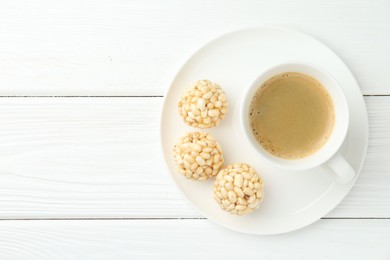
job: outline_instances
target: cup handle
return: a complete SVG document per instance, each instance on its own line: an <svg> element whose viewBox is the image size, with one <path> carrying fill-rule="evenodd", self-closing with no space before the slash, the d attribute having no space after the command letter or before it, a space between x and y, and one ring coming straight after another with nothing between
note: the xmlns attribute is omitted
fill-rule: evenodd
<svg viewBox="0 0 390 260"><path fill-rule="evenodd" d="M337 174L337 178L340 183L345 184L349 183L354 177L356 173L355 172L355 171L342 155L338 153L330 159L326 164L331 170Z"/></svg>

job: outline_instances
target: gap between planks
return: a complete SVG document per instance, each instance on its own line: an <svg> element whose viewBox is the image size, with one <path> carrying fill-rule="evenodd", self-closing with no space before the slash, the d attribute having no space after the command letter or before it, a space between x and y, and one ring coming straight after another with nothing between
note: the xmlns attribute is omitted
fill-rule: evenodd
<svg viewBox="0 0 390 260"><path fill-rule="evenodd" d="M201 217L194 217L172 218L168 217L164 218L164 217L160 218L156 217L152 218L113 218L107 217L109 218L14 218L0 219L0 221L49 221L53 220L54 221L64 221L68 220L71 221L78 220L82 221L103 220L111 220L119 220L117 221L127 220L131 221L131 220L135 221L140 220L175 220L207 220L207 218ZM390 220L390 217L323 217L322 220Z"/></svg>
<svg viewBox="0 0 390 260"><path fill-rule="evenodd" d="M29 96L15 95L9 96L0 96L0 98L161 98L164 96L160 95L148 95L128 96L93 96L79 95L75 96L75 95L62 96L38 95L34 96L28 95Z"/></svg>
<svg viewBox="0 0 390 260"><path fill-rule="evenodd" d="M102 95L91 95L93 96L85 95L2 95L4 96L0 96L0 98L162 98L165 96L161 95L116 95L112 96ZM390 96L390 94L365 94L362 96L367 97L386 97Z"/></svg>

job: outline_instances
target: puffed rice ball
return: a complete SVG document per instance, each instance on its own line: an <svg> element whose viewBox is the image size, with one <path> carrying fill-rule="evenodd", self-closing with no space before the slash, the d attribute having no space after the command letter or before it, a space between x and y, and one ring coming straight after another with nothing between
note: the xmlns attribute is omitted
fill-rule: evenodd
<svg viewBox="0 0 390 260"><path fill-rule="evenodd" d="M194 83L192 87L185 91L181 97L178 106L179 114L185 123L191 126L201 128L210 128L218 125L220 121L224 118L228 110L228 104L225 93L220 86L208 80L201 80Z"/></svg>
<svg viewBox="0 0 390 260"><path fill-rule="evenodd" d="M174 147L174 157L178 167L178 171L188 178L191 178L197 180L204 180L217 175L224 162L221 146L216 141L210 134L197 132L193 132L183 136Z"/></svg>
<svg viewBox="0 0 390 260"><path fill-rule="evenodd" d="M262 180L259 174L249 165L242 163L238 163L229 165L218 173L214 185L214 197L215 199L222 209L236 215L245 215L252 212L259 207L263 198L263 191Z"/></svg>

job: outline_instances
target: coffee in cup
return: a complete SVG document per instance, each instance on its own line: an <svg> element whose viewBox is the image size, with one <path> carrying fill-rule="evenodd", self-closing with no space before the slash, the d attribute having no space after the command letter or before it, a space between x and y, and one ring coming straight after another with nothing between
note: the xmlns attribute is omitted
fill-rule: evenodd
<svg viewBox="0 0 390 260"><path fill-rule="evenodd" d="M347 101L341 87L334 77L316 65L305 62L292 62L277 65L262 71L244 93L240 108L240 118L242 129L247 141L251 143L252 147L258 154L260 159L266 161L276 167L292 172L296 172L313 169L317 167L326 167L332 170L340 183L349 183L356 175L355 171L339 150L345 139L349 126L349 110Z"/></svg>
<svg viewBox="0 0 390 260"><path fill-rule="evenodd" d="M248 117L251 131L256 141L268 152L275 156L286 159L298 159L303 158L312 154L321 148L328 141L333 129L335 116L332 98L326 89L318 80L305 74L296 72L286 72L271 77L260 85L254 94L250 104Z"/></svg>

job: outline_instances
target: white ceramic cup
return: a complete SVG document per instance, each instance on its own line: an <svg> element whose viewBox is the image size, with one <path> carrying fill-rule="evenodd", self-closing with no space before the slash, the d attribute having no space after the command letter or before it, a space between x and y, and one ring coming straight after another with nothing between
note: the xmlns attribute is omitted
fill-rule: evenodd
<svg viewBox="0 0 390 260"><path fill-rule="evenodd" d="M337 179L342 183L347 183L352 180L356 174L354 170L341 154L338 151L346 136L349 125L349 110L345 95L337 82L332 76L322 69L315 65L301 62L289 63L274 66L263 73L250 85L245 94L241 104L240 111L241 124L244 132L247 139L263 158L273 165L280 168L293 171L299 171L311 169L323 165L328 167L337 174ZM308 156L300 159L284 159L273 155L265 150L255 139L250 128L249 121L249 108L253 97L258 88L267 80L273 76L287 72L296 72L306 74L318 80L325 87L332 98L335 115L334 127L329 139L319 150Z"/></svg>

